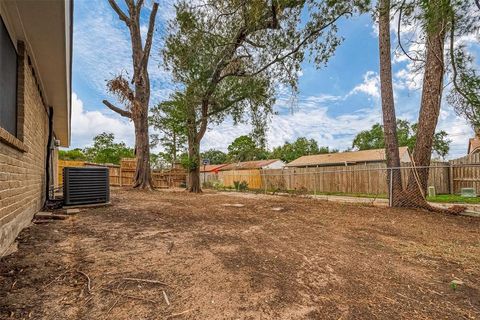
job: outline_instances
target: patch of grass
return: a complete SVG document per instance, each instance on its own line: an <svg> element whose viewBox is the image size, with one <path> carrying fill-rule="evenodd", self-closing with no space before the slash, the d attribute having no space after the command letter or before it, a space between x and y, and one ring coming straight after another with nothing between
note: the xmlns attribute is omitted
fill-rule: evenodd
<svg viewBox="0 0 480 320"><path fill-rule="evenodd" d="M386 199L389 197L388 196L384 194L379 194L377 195L373 194L355 193L351 193L331 192L323 192L321 193L317 192L316 195L323 195L342 196L353 197L372 198L379 198Z"/></svg>
<svg viewBox="0 0 480 320"><path fill-rule="evenodd" d="M457 203L476 204L480 204L480 197L475 197L471 198L465 197L461 197L460 195L450 194L445 194L443 195L437 195L434 197L427 197L427 200L431 202L446 203Z"/></svg>

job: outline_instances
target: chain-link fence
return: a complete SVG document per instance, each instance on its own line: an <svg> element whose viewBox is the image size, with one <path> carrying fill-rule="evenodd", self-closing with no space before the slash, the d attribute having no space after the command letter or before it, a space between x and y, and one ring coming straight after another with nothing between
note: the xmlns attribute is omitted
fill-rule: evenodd
<svg viewBox="0 0 480 320"><path fill-rule="evenodd" d="M480 163L459 164L444 162L438 162L426 167L416 167L410 164L405 164L397 168L388 168L383 164L372 164L326 167L294 168L263 170L249 170L223 171L203 177L204 187L211 187L219 189L229 188L234 190L242 182L248 189L266 193L279 193L323 195L361 196L371 198L383 198L388 199L390 205L411 206L416 203L424 203L426 199L434 198L440 195L459 195L463 192L465 196L475 197L480 191Z"/></svg>

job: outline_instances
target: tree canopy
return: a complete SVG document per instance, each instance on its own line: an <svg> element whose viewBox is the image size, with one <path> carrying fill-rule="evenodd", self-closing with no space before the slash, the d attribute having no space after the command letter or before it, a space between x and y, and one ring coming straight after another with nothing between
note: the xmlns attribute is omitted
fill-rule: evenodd
<svg viewBox="0 0 480 320"><path fill-rule="evenodd" d="M79 161L83 161L86 160L86 156L81 148L74 148L76 149L68 150L59 150L58 154L58 158L61 160Z"/></svg>
<svg viewBox="0 0 480 320"><path fill-rule="evenodd" d="M256 160L260 160L267 159L269 155L268 151L263 148L259 147L251 136L244 135L236 138L228 147L228 160L232 162L238 162Z"/></svg>
<svg viewBox="0 0 480 320"><path fill-rule="evenodd" d="M223 164L227 162L227 154L219 150L214 149L210 149L206 151L201 153L201 156L200 154L202 160L208 159L211 165L212 164Z"/></svg>
<svg viewBox="0 0 480 320"><path fill-rule="evenodd" d="M270 158L280 159L285 162L290 162L302 156L309 155L329 153L339 152L335 149L330 150L328 146L326 147L319 147L317 141L313 139L308 139L304 137L301 137L291 143L289 142L285 142L284 145L277 147L273 149Z"/></svg>
<svg viewBox="0 0 480 320"><path fill-rule="evenodd" d="M336 22L341 18L350 15L360 7L364 6L369 1L317 1L311 0L297 1L285 0L273 1L255 0L251 1L225 0L206 1L201 5L185 0L180 0L175 7L176 15L170 26L164 53L164 61L174 80L183 88L171 96L171 100L181 107L185 114L189 147L189 162L191 191L200 192L199 180L200 144L209 124L221 122L227 117L231 117L235 123L250 120L253 126L252 138L262 143L268 117L272 112L276 85L280 83L286 84L295 90L301 63L308 52L318 66L326 63L342 39L336 35ZM309 17L302 21L302 16Z"/></svg>
<svg viewBox="0 0 480 320"><path fill-rule="evenodd" d="M357 134L352 143L352 147L358 150L380 149L385 147L384 133L383 126L379 123L374 124L370 130L364 130ZM411 152L416 144L416 134L418 126L416 123L412 124L405 120L397 120L397 133L398 143L400 147L407 146ZM433 151L439 156L443 158L448 154L450 147L451 140L448 139L448 134L442 130L435 133L433 147Z"/></svg>
<svg viewBox="0 0 480 320"><path fill-rule="evenodd" d="M149 122L152 127L160 133L151 135L151 147L160 145L164 150L150 159L156 161L155 167L161 162L172 164L178 161L179 155L185 152L187 139L184 115L181 108L173 101L165 101L151 108L151 114L149 118Z"/></svg>
<svg viewBox="0 0 480 320"><path fill-rule="evenodd" d="M87 161L98 163L108 163L119 164L122 158L134 158L134 152L133 148L128 148L124 142L115 142L115 138L113 133L109 133L103 132L93 138L93 146L84 149L84 153Z"/></svg>

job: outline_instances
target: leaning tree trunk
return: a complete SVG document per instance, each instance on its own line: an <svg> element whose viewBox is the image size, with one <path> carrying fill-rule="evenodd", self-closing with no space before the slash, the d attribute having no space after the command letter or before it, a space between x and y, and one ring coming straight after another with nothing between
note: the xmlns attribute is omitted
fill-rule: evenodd
<svg viewBox="0 0 480 320"><path fill-rule="evenodd" d="M446 209L432 206L427 202L425 197L428 184L429 170L435 131L439 116L443 89L443 79L445 70L444 65L444 46L448 20L445 5L441 0L434 0L429 5L430 9L428 10L427 14L432 16L430 23L426 29L426 51L425 70L423 82L421 102L418 125L416 142L413 151L413 164L418 170L411 170L408 180L407 189L404 194L402 206L409 207L415 207L443 213L458 214L467 208L463 206L456 206Z"/></svg>
<svg viewBox="0 0 480 320"><path fill-rule="evenodd" d="M415 167L427 167L418 169L418 178L416 179L411 175L409 179L408 189L413 190L418 189L425 194L427 189L429 171L428 167L430 164L435 131L439 116L443 89L444 67L444 47L446 31L446 24L447 20L439 17L431 28L427 30L425 71L423 81L423 85L416 143L413 150L413 158Z"/></svg>
<svg viewBox="0 0 480 320"><path fill-rule="evenodd" d="M392 79L390 31L390 0L379 0L379 45L380 67L380 79L382 106L383 121L385 142L385 147L387 167L392 169L387 170L387 182L390 187L389 192L392 206L401 206L402 183L401 170L392 168L400 168L400 160L397 135L396 118L394 102Z"/></svg>

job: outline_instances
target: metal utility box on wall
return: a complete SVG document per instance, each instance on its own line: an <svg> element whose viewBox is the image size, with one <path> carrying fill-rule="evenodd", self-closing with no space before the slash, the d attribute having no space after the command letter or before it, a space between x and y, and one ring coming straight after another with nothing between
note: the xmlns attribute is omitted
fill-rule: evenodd
<svg viewBox="0 0 480 320"><path fill-rule="evenodd" d="M63 170L63 183L64 205L69 206L73 205L96 204L109 202L109 172L108 168L88 167L65 167Z"/></svg>

